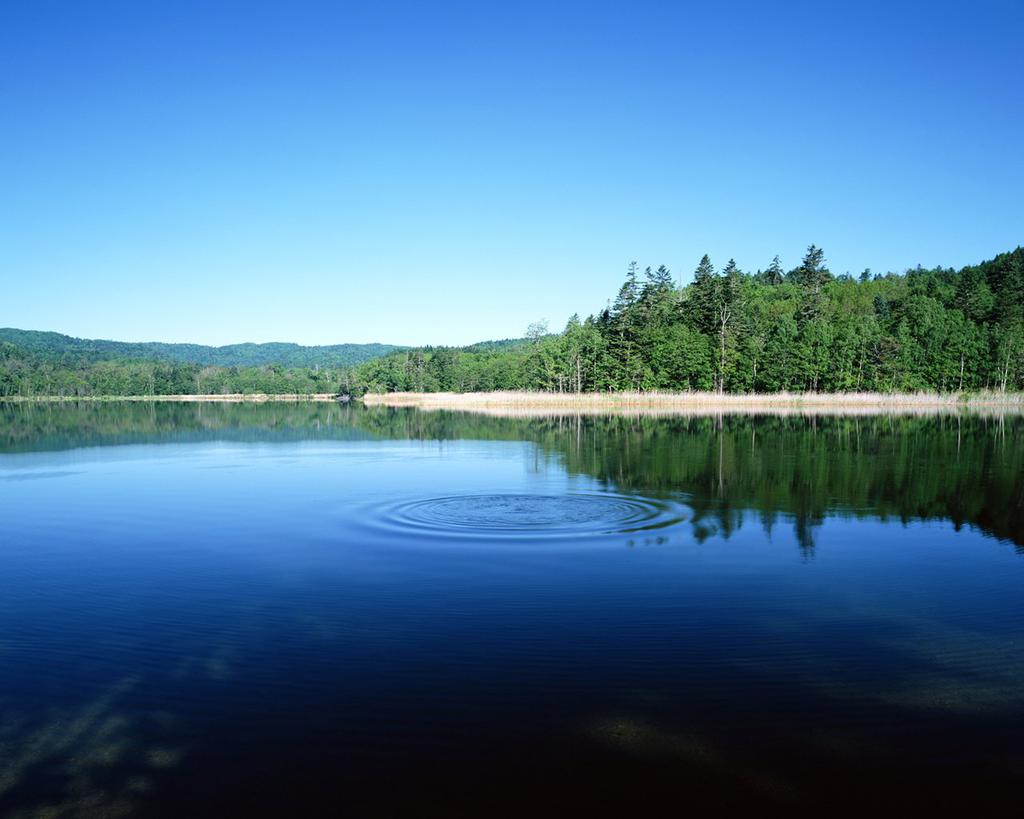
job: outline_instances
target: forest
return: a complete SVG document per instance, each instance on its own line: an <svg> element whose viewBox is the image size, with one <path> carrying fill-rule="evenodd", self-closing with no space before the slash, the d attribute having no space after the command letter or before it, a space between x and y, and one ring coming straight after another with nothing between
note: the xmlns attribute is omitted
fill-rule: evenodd
<svg viewBox="0 0 1024 819"><path fill-rule="evenodd" d="M629 265L624 282L606 308L582 319L574 314L561 332L551 333L543 321L530 325L525 338L470 346L393 349L383 345L361 352L362 362L340 364L338 358L296 367L296 357L250 366L230 365L193 351L172 361L137 347L80 350L57 343L26 345L14 330L0 342L0 397L257 393L333 393L534 390L568 392L627 390L754 392L938 391L1017 390L1024 388L1024 247L963 269L919 267L902 273L833 275L820 248L811 245L796 268L784 271L777 256L765 269L745 273L731 259L719 270L705 254L688 284L680 287L669 268ZM212 350L194 345L156 345Z"/></svg>
<svg viewBox="0 0 1024 819"><path fill-rule="evenodd" d="M255 367L223 367L191 363L126 359L69 362L60 358L26 351L8 342L0 342L0 398L48 396L66 397L196 395L238 394L283 394L348 393L352 368L286 367L276 363Z"/></svg>
<svg viewBox="0 0 1024 819"><path fill-rule="evenodd" d="M343 344L316 346L305 346L292 343L243 343L216 347L196 344L148 342L128 342L75 338L60 333L0 328L0 343L7 342L28 353L51 359L58 359L66 364L114 360L142 360L196 364L227 367L255 367L273 364L289 367L327 367L354 366L372 358L403 348L387 344Z"/></svg>
<svg viewBox="0 0 1024 819"><path fill-rule="evenodd" d="M483 391L499 389L528 389L554 391L658 390L675 391L702 390L738 393L789 391L848 392L1017 390L1024 386L1024 250L1020 248L963 270L918 268L901 274L832 275L820 247L810 246L798 267L784 272L777 256L765 270L745 273L731 259L718 271L706 255L700 260L691 283L680 289L666 266L642 270L633 262L615 299L605 309L583 320L574 315L561 333L547 334L543 325L534 325L525 343L501 351L441 348L405 351L369 361L358 368L352 382L368 391Z"/></svg>

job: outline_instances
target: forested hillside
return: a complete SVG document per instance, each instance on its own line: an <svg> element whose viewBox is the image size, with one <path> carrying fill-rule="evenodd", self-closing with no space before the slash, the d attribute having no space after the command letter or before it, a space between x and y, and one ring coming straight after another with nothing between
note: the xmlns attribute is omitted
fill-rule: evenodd
<svg viewBox="0 0 1024 819"><path fill-rule="evenodd" d="M352 366L402 348L384 344L347 344L307 347L289 343L239 344L220 347L186 344L140 343L80 339L52 332L27 331L8 328L0 330L0 397L210 394L239 393L328 393L349 392Z"/></svg>
<svg viewBox="0 0 1024 819"><path fill-rule="evenodd" d="M728 392L819 391L958 391L983 389L1018 390L1024 387L1024 248L960 270L920 268L901 274L832 275L820 248L811 245L798 267L785 272L776 257L766 270L745 273L731 260L717 270L706 255L700 260L691 283L680 289L665 266L642 270L633 262L615 299L605 309L585 319L573 316L561 334L547 335L535 326L531 342L506 349L428 348L391 354L359 366L352 382L359 391L470 391L502 389L532 389L561 391L646 390L720 390Z"/></svg>
<svg viewBox="0 0 1024 819"><path fill-rule="evenodd" d="M401 348L386 344L344 344L321 346L305 346L289 343L244 343L217 347L193 344L174 344L154 342L138 343L74 338L59 333L0 328L0 342L7 342L41 359L68 365L117 360L172 362L223 367L255 367L274 364L286 367L344 367L353 366Z"/></svg>
<svg viewBox="0 0 1024 819"><path fill-rule="evenodd" d="M112 360L66 362L28 351L6 342L0 342L0 397L66 396L71 397L252 393L280 394L348 392L351 370L347 368L288 368L275 364L253 367L219 367L166 361Z"/></svg>

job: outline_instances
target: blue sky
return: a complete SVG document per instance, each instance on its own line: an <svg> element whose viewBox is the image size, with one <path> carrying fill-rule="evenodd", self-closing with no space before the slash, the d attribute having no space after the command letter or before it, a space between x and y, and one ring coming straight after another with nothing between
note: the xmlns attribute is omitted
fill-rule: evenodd
<svg viewBox="0 0 1024 819"><path fill-rule="evenodd" d="M732 255L745 270L766 266L776 252L792 267L810 242L822 245L834 272L975 263L1024 242L1024 94L1023 3L515 3L48 3L43 0L0 5L0 326L49 329L86 337L214 343L245 341L454 343L521 335L529 322L544 318L558 328L572 312L596 312L615 293L629 261L668 265L685 281L705 251L720 266Z"/></svg>

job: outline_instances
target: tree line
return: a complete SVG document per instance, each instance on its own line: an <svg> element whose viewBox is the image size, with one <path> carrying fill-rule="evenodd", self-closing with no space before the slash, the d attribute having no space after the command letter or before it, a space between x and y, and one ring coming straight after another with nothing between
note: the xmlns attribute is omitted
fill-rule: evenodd
<svg viewBox="0 0 1024 819"><path fill-rule="evenodd" d="M277 364L289 368L312 367L353 367L369 359L403 348L393 345L376 343L305 346L292 343L243 343L216 347L197 344L149 342L129 342L78 338L58 333L10 328L0 328L0 343L7 342L30 354L72 365L88 362L119 360L172 362L224 367L255 367Z"/></svg>
<svg viewBox="0 0 1024 819"><path fill-rule="evenodd" d="M483 391L499 389L529 389L572 392L618 390L713 390L737 393L787 391L961 391L985 389L1007 390L1024 388L1024 248L960 270L918 268L902 274L831 274L821 248L811 245L798 266L785 272L776 256L764 271L744 272L732 259L718 270L706 254L699 262L689 285L678 287L669 268L629 265L624 283L606 309L584 319L574 314L561 333L549 334L536 324L524 342L501 350L470 348L428 348L405 351L374 359L356 368L352 381L358 391Z"/></svg>
<svg viewBox="0 0 1024 819"><path fill-rule="evenodd" d="M0 398L44 396L78 397L256 393L273 394L350 393L351 368L287 367L277 364L254 367L221 367L179 362L132 360L90 361L86 360L68 361L26 351L9 343L0 343Z"/></svg>
<svg viewBox="0 0 1024 819"><path fill-rule="evenodd" d="M526 338L461 347L432 347L396 350L352 366L287 366L282 362L248 366L215 366L211 362L146 359L133 347L130 354L102 353L93 341L87 349L59 344L58 334L13 335L20 343L0 342L0 397L254 393L332 393L530 390L573 392L624 390L712 390L737 393L788 391L848 392L1016 390L1024 389L1024 248L963 269L919 268L899 274L832 275L821 249L811 245L798 266L786 272L776 256L764 271L744 272L732 259L718 269L706 255L699 261L690 284L678 286L669 268L629 265L624 282L606 308L583 319L574 314L560 333L549 333L544 322L530 325Z"/></svg>

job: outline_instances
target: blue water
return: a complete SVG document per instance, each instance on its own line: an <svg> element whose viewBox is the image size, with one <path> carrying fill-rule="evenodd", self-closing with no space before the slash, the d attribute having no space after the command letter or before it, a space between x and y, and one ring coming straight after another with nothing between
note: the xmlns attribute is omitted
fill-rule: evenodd
<svg viewBox="0 0 1024 819"><path fill-rule="evenodd" d="M281 415L282 409L208 409L202 417L177 408L155 427L130 407L98 419L93 409L67 407L46 418L9 410L0 458L0 801L3 813L77 815L565 815L644 811L665 798L697 810L765 806L812 808L958 806L1012 813L1024 778L1024 555L1020 549L1021 438L978 419L954 431L947 419L915 419L895 428L865 420L857 447L837 444L848 428L812 427L807 419L713 422L686 428L652 418L624 431L600 423L447 418L441 431L413 413ZM944 492L952 485L973 486L993 507ZM757 481L749 453L775 465ZM955 475L948 450L959 431L961 459ZM678 472L705 452L708 472ZM940 494L916 495L930 481Z"/></svg>

